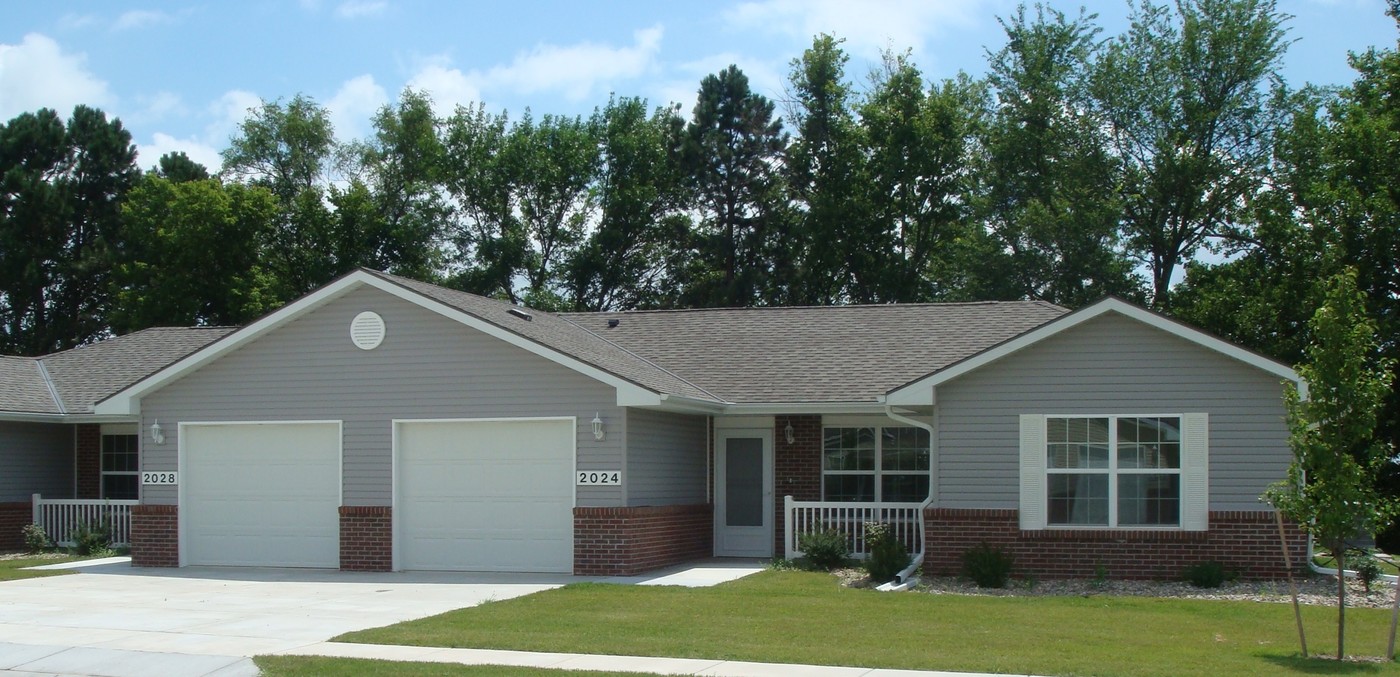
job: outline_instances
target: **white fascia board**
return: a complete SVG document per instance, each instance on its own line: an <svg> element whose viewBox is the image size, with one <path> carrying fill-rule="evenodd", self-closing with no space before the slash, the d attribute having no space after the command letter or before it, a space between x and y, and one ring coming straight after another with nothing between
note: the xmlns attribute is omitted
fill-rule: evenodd
<svg viewBox="0 0 1400 677"><path fill-rule="evenodd" d="M915 402L925 391L931 392L937 386L1062 332L1108 313L1113 312L1138 321L1282 378L1297 383L1302 381L1294 370L1270 359L1170 319L1115 298L1108 298L1093 305L1063 316L1040 327L935 373L892 391L886 396L889 402L899 404L930 404L930 402Z"/></svg>
<svg viewBox="0 0 1400 677"><path fill-rule="evenodd" d="M75 424L126 423L139 422L139 417L127 415L64 414L55 414L20 412L0 412L0 421L60 424Z"/></svg>
<svg viewBox="0 0 1400 677"><path fill-rule="evenodd" d="M931 406L936 404L935 386L929 384L917 383L892 392L885 397L885 403L892 406Z"/></svg>
<svg viewBox="0 0 1400 677"><path fill-rule="evenodd" d="M465 312L364 271L356 271L282 308L177 362L97 404L94 409L96 414L138 415L140 397L249 342L307 312L332 301L361 286L369 286L458 322L464 325L573 370L617 389L618 402L659 402L659 394L502 328Z"/></svg>
<svg viewBox="0 0 1400 677"><path fill-rule="evenodd" d="M864 401L866 402L777 403L731 404L726 406L723 413L729 415L840 414L883 414L887 407L883 403Z"/></svg>

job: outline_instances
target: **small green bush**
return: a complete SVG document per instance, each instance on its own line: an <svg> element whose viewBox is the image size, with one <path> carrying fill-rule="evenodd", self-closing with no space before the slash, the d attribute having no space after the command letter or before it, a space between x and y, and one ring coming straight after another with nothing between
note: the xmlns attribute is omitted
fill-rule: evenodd
<svg viewBox="0 0 1400 677"><path fill-rule="evenodd" d="M909 565L912 560L904 545L892 533L889 525L878 522L866 522L864 526L864 537L869 556L865 562L865 568L870 577L872 583L877 585L892 581L899 572Z"/></svg>
<svg viewBox="0 0 1400 677"><path fill-rule="evenodd" d="M31 523L22 527L22 537L27 552L32 553L39 553L48 549L51 545L47 534L41 525L35 523Z"/></svg>
<svg viewBox="0 0 1400 677"><path fill-rule="evenodd" d="M1013 557L1003 549L992 546L984 542L966 551L963 555L964 573L980 588L1004 588L1009 580L1014 562Z"/></svg>
<svg viewBox="0 0 1400 677"><path fill-rule="evenodd" d="M109 552L111 543L111 534L110 527L104 523L93 524L88 522L82 522L71 532L70 537L74 543L73 550L76 555L87 556Z"/></svg>
<svg viewBox="0 0 1400 677"><path fill-rule="evenodd" d="M846 535L838 530L829 528L819 530L799 535L798 544L808 564L816 569L829 571L845 565L849 557L849 548Z"/></svg>
<svg viewBox="0 0 1400 677"><path fill-rule="evenodd" d="M1359 551L1349 554L1348 561L1350 568L1356 572L1357 576L1362 582L1366 591L1370 592L1373 583L1381 577L1382 573L1381 564L1370 552Z"/></svg>
<svg viewBox="0 0 1400 677"><path fill-rule="evenodd" d="M1205 561L1188 566L1183 573L1183 579L1194 587L1203 588L1219 588L1233 577L1222 562L1215 561Z"/></svg>

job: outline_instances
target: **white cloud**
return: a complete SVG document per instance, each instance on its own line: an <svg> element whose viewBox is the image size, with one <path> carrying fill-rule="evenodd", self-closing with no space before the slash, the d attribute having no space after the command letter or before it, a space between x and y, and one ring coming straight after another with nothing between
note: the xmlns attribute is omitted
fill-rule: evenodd
<svg viewBox="0 0 1400 677"><path fill-rule="evenodd" d="M908 47L919 53L930 35L946 27L968 26L975 22L980 2L972 0L871 0L860 2L845 0L763 0L743 3L724 13L730 27L786 35L806 42L819 33L827 33L847 40L847 48L872 57L877 49L892 48L899 52Z"/></svg>
<svg viewBox="0 0 1400 677"><path fill-rule="evenodd" d="M443 57L439 57L422 66L406 83L406 88L427 91L432 99L435 114L442 116L449 116L458 105L469 106L481 101L481 92L475 78L455 68Z"/></svg>
<svg viewBox="0 0 1400 677"><path fill-rule="evenodd" d="M607 86L614 80L638 77L653 68L664 32L662 26L658 25L634 32L634 45L627 47L613 47L587 42L569 46L539 45L529 52L518 55L510 65L492 67L483 77L489 85L505 87L521 93L531 93L546 90L562 91L568 99L581 100L594 93L596 86Z"/></svg>
<svg viewBox="0 0 1400 677"><path fill-rule="evenodd" d="M361 138L369 131L371 118L378 109L388 103L388 97L384 88L377 84L371 75L366 74L352 79L344 83L339 90L326 104L337 137L343 141Z"/></svg>
<svg viewBox="0 0 1400 677"><path fill-rule="evenodd" d="M75 30L85 28L93 25L98 22L99 18L96 14L79 14L70 12L63 15L58 21L59 28L65 30Z"/></svg>
<svg viewBox="0 0 1400 677"><path fill-rule="evenodd" d="M151 96L137 97L138 102L144 107L134 116L143 121L158 121L173 115L182 115L186 113L186 109L180 95L167 91L161 91Z"/></svg>
<svg viewBox="0 0 1400 677"><path fill-rule="evenodd" d="M113 24L111 30L116 31L121 31L141 28L174 21L174 17L166 12L155 10L130 10L120 15Z"/></svg>
<svg viewBox="0 0 1400 677"><path fill-rule="evenodd" d="M378 15L384 13L388 7L388 3L383 0L349 0L338 5L335 10L335 16L344 19L352 19Z"/></svg>
<svg viewBox="0 0 1400 677"><path fill-rule="evenodd" d="M66 117L77 103L107 109L116 100L106 82L98 78L87 70L85 53L64 53L57 42L41 34L32 33L27 35L16 45L0 43L0 121L6 121L21 113L48 106Z"/></svg>
<svg viewBox="0 0 1400 677"><path fill-rule="evenodd" d="M151 143L138 144L138 166L148 169L157 165L160 157L173 152L183 152L192 160L204 166L212 173L217 172L222 164L218 149L203 140L196 138L177 139L165 133L156 132Z"/></svg>

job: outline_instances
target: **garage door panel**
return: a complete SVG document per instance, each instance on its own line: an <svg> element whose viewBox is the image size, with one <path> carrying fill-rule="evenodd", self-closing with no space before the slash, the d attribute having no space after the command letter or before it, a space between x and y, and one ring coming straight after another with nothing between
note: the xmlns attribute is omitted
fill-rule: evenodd
<svg viewBox="0 0 1400 677"><path fill-rule="evenodd" d="M398 498L402 548L399 566L409 569L444 570L572 572L573 443L575 427L569 420L502 421L404 422L399 425Z"/></svg>
<svg viewBox="0 0 1400 677"><path fill-rule="evenodd" d="M181 478L185 485L181 514L187 564L201 565L314 567L333 568L339 565L340 427L335 423L280 423L188 425L183 430L184 465Z"/></svg>

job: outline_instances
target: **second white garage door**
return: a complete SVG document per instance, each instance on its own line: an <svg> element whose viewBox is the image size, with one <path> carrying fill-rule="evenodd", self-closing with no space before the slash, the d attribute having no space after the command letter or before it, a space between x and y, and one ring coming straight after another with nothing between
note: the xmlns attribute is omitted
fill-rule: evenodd
<svg viewBox="0 0 1400 677"><path fill-rule="evenodd" d="M340 427L338 422L315 423L227 424L191 424L181 427L183 501L180 510L186 564L207 565L335 568L339 565Z"/></svg>
<svg viewBox="0 0 1400 677"><path fill-rule="evenodd" d="M572 572L572 516L575 425L572 419L398 422L397 426L396 509L399 533L398 568L414 570Z"/></svg>

